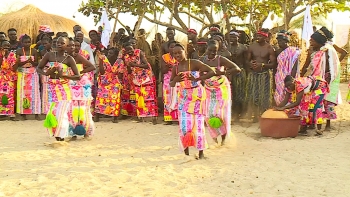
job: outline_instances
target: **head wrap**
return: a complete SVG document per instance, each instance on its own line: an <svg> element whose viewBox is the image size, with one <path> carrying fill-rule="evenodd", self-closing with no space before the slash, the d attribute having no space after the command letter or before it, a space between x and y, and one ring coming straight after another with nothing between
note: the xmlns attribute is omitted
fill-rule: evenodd
<svg viewBox="0 0 350 197"><path fill-rule="evenodd" d="M216 27L212 27L211 26L210 31L213 31L220 32L220 29Z"/></svg>
<svg viewBox="0 0 350 197"><path fill-rule="evenodd" d="M317 42L318 43L322 45L324 45L327 41L328 39L324 32L321 30L316 30L318 31L314 32L315 33L311 35L311 38Z"/></svg>
<svg viewBox="0 0 350 197"><path fill-rule="evenodd" d="M260 30L260 31L257 32L257 34L265 37L268 37L268 33L266 32L264 32Z"/></svg>
<svg viewBox="0 0 350 197"><path fill-rule="evenodd" d="M206 45L208 43L206 42L197 42L198 45Z"/></svg>
<svg viewBox="0 0 350 197"><path fill-rule="evenodd" d="M39 27L39 31L41 31L45 33L47 33L51 32L50 26L48 25L40 25Z"/></svg>
<svg viewBox="0 0 350 197"><path fill-rule="evenodd" d="M233 35L237 36L241 35L236 31L230 31L229 35Z"/></svg>
<svg viewBox="0 0 350 197"><path fill-rule="evenodd" d="M275 39L280 39L288 41L290 40L290 33L284 30L282 30L278 33L277 34L277 38Z"/></svg>
<svg viewBox="0 0 350 197"><path fill-rule="evenodd" d="M187 33L188 31L188 33L192 33L196 35L197 35L197 31L194 29L188 29Z"/></svg>
<svg viewBox="0 0 350 197"><path fill-rule="evenodd" d="M327 28L323 26L323 27L320 28L321 31L325 33L325 34L328 39L329 40L333 39L334 35L334 33Z"/></svg>

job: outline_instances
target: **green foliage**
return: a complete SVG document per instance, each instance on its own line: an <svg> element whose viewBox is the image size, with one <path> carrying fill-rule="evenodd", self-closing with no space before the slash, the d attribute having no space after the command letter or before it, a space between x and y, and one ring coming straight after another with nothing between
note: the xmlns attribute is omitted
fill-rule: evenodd
<svg viewBox="0 0 350 197"><path fill-rule="evenodd" d="M261 27L262 23L267 19L269 14L273 14L279 17L285 17L288 27L293 18L301 15L305 10L307 4L312 5L312 15L326 17L326 15L334 10L341 11L350 11L349 3L345 0L335 0L331 1L327 0L220 0L222 1L214 0L134 0L109 0L107 7L110 18L115 18L115 14L119 8L119 13L128 13L136 16L146 14L145 19L156 24L166 26L172 26L178 30L185 32L187 27L184 21L183 22L179 14L186 14L198 22L203 24L202 31L213 23L219 23L222 21L214 21L214 14L221 13L229 18L237 17L244 21L249 18L248 24L236 24L249 27L253 32ZM87 16L93 15L95 18L95 22L99 21L101 14L101 7L106 7L107 0L91 0L82 3L78 11ZM171 20L167 23L164 19L160 20L147 14L158 15L166 10L170 12L179 25L169 24ZM188 19L184 18L185 21Z"/></svg>

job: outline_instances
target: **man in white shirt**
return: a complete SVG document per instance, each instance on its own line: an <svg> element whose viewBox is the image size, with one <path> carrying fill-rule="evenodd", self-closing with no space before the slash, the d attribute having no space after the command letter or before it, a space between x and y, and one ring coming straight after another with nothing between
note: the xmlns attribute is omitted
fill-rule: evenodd
<svg viewBox="0 0 350 197"><path fill-rule="evenodd" d="M95 60L92 48L91 48L90 44L86 43L83 39L84 39L84 33L82 31L78 31L75 33L75 37L81 44L81 49L86 51L88 52L90 57L89 61L94 65L96 64L95 61Z"/></svg>

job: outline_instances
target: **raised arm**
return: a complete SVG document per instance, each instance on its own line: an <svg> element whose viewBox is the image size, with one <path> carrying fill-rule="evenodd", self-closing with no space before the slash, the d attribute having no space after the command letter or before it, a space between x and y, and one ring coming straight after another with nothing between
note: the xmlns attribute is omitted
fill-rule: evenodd
<svg viewBox="0 0 350 197"><path fill-rule="evenodd" d="M333 46L336 51L341 54L339 58L340 63L344 58L345 58L348 53L345 49L338 47L335 43Z"/></svg>

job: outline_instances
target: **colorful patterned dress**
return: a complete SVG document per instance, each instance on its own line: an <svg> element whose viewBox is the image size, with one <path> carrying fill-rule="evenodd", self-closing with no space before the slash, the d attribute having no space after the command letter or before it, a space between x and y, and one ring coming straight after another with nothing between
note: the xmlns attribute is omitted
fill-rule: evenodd
<svg viewBox="0 0 350 197"><path fill-rule="evenodd" d="M311 77L302 77L295 79L295 91L290 91L286 89L287 92L291 93L291 96L289 102L292 103L296 101L297 94L303 90L304 94L300 104L296 108L286 110L286 113L290 115L294 115L298 110L301 117L302 117L301 121L301 125L305 126L306 125L323 124L323 102L326 95L329 91L329 87L326 81L322 79L309 76Z"/></svg>
<svg viewBox="0 0 350 197"><path fill-rule="evenodd" d="M40 79L35 67L29 63L28 63L18 68L17 95L17 99L16 112L19 114L41 114L41 108L40 89L40 85L39 81ZM34 62L34 56L20 56L20 61L22 62L27 61L30 57Z"/></svg>
<svg viewBox="0 0 350 197"><path fill-rule="evenodd" d="M163 83L163 92L164 112L164 121L178 121L178 111L177 96L178 84L174 87L170 87L170 80L172 72L171 68L168 72L164 74ZM171 57L170 53L169 53L162 55L162 58L166 64L173 66L171 67L178 66L175 64L177 64L176 60L172 57Z"/></svg>
<svg viewBox="0 0 350 197"><path fill-rule="evenodd" d="M151 67L148 63L148 69L145 69L137 67L131 67L131 74L128 73L126 64L132 62L140 63L140 56L141 50L135 48L134 55L131 56L127 54L124 57L125 64L119 64L120 68L120 72L122 72L124 76L123 79L123 88L121 97L122 99L121 113L122 115L142 117L157 117L158 115L157 99L156 92L156 81L154 76L152 73Z"/></svg>
<svg viewBox="0 0 350 197"><path fill-rule="evenodd" d="M92 117L91 108L92 99L93 101L91 87L92 89L92 82L93 80L90 73L84 73L79 81L69 80L69 84L71 91L72 98L71 105L68 112L68 116L70 125L69 135L74 135L71 129L82 122L86 130L86 135L90 136L94 134L94 123ZM77 66L79 73L83 70L83 64L77 64ZM69 68L69 72L73 75L73 71ZM81 113L78 115L77 114L77 112Z"/></svg>
<svg viewBox="0 0 350 197"><path fill-rule="evenodd" d="M278 65L277 67L277 71L275 75L275 79L276 89L274 94L274 98L277 105L279 105L284 99L285 93L284 80L287 75L291 75L294 64L299 60L300 52L298 48L290 46L280 53L277 58ZM295 77L298 78L300 74L299 66L298 62L297 65L297 73Z"/></svg>
<svg viewBox="0 0 350 197"><path fill-rule="evenodd" d="M204 108L205 116L206 114L205 120L208 126L209 124L209 118L216 117L220 118L223 124L218 128L213 128L210 126L207 127L212 138L216 138L220 135L229 135L231 132L231 86L229 81L226 76L222 75L223 76L214 76L209 79L205 80L204 85L206 92L206 98ZM220 56L217 57L218 60L216 68L222 70L223 68L220 63ZM209 59L205 55L204 60Z"/></svg>
<svg viewBox="0 0 350 197"><path fill-rule="evenodd" d="M95 83L96 83L94 79L95 75L94 77L94 71L92 71L88 73L85 74L88 74L90 79L91 79L92 85L91 89L92 93L93 99L91 103L91 112L94 116L95 111L94 113L95 107L95 100L97 92L97 87ZM88 51L80 49L79 52L79 54L87 60L90 60L90 55ZM91 47L91 44L90 45Z"/></svg>
<svg viewBox="0 0 350 197"><path fill-rule="evenodd" d="M99 74L98 79L98 90L96 99L95 112L99 114L102 114L115 117L119 116L120 112L120 108L121 100L120 96L121 84L118 77L118 65L121 65L123 60L118 59L116 63L112 66L106 57L102 60L105 71L104 75Z"/></svg>
<svg viewBox="0 0 350 197"><path fill-rule="evenodd" d="M52 112L56 118L58 122L57 127L52 128L48 128L49 135L51 136L63 138L73 135L73 130L75 126L79 124L83 125L88 135L93 135L94 126L90 109L91 101L91 84L89 85L90 82L83 76L81 80L75 81L64 79L54 79L46 78L45 86L43 82L43 87L48 88L43 90L48 92L47 97L48 103L50 107L54 102L54 106ZM55 66L62 70L63 73L68 75L71 73L71 69L66 65L61 63L52 62L48 63L49 67ZM90 86L90 92L88 90Z"/></svg>
<svg viewBox="0 0 350 197"><path fill-rule="evenodd" d="M179 146L182 151L191 146L195 147L199 150L205 150L208 146L206 139L204 121L205 123L205 116L203 108L204 108L206 96L206 92L202 85L201 85L200 81L195 82L184 79L186 80L179 83L178 96L178 107L179 127L180 125L179 134ZM197 79L201 74L197 71L185 71L184 74L188 76L191 74Z"/></svg>
<svg viewBox="0 0 350 197"><path fill-rule="evenodd" d="M328 50L329 72L325 73L325 78L330 77L330 83L329 85L330 91L326 96L324 102L324 107L325 109L324 114L324 118L329 120L336 119L337 119L337 115L335 110L335 106L337 106L340 102L341 104L340 87L340 79L341 67L338 55L335 49L334 48L332 43L327 43L325 46Z"/></svg>
<svg viewBox="0 0 350 197"><path fill-rule="evenodd" d="M10 52L7 57L2 57L2 63L0 71L0 115L7 115L13 117L14 117L15 113L15 89L17 77L16 73L12 69L14 65L16 62L16 58L15 53L11 52Z"/></svg>

